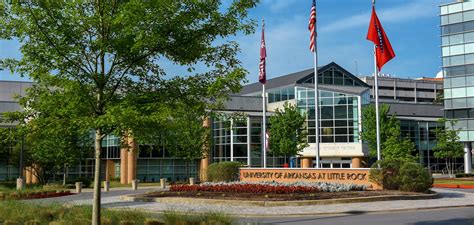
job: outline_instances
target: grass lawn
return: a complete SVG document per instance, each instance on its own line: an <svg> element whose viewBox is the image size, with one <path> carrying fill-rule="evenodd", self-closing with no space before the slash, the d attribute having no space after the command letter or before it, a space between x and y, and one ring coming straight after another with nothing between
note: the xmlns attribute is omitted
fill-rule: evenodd
<svg viewBox="0 0 474 225"><path fill-rule="evenodd" d="M84 225L90 224L92 210L91 206L65 206L57 204L49 205L43 205L17 201L0 201L0 224L16 225L23 224ZM198 225L229 225L236 224L235 219L221 213L195 214L181 214L170 211L164 213L157 218L153 218L150 214L136 210L114 210L102 209L102 224L107 225L123 224L130 225L134 224L139 225L169 224Z"/></svg>
<svg viewBox="0 0 474 225"><path fill-rule="evenodd" d="M434 184L444 184L461 185L474 185L474 180L470 180L454 179L434 179Z"/></svg>

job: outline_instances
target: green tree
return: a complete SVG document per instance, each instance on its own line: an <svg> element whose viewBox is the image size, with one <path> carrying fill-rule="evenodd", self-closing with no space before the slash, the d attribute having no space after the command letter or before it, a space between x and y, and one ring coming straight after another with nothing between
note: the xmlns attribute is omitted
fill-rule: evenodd
<svg viewBox="0 0 474 225"><path fill-rule="evenodd" d="M401 136L400 124L399 120L393 115L389 115L390 106L386 104L382 104L379 109L380 123L381 154L383 159L401 159L413 161L417 158L413 156L415 149L414 143L409 138ZM368 105L363 110L362 116L363 126L363 130L360 137L368 144L370 150L369 154L371 158L377 158L376 137L376 120L375 105Z"/></svg>
<svg viewBox="0 0 474 225"><path fill-rule="evenodd" d="M440 128L436 129L436 133L437 145L433 148L434 156L440 159L444 159L447 171L450 177L454 177L455 163L456 158L462 157L464 153L463 150L463 146L461 142L459 142L459 129L454 129L457 121L453 120L447 120L443 118L439 120L439 123L451 125L445 129L446 128ZM452 129L448 128L451 127Z"/></svg>
<svg viewBox="0 0 474 225"><path fill-rule="evenodd" d="M255 23L247 18L249 8L256 6L257 0L236 0L224 6L220 1L209 0L203 1L174 0L158 1L97 1L62 2L58 1L26 1L5 6L0 22L0 38L19 40L22 55L20 59L3 59L0 63L0 67L30 78L38 84L27 97L30 101L42 101L51 102L65 94L69 101L62 101L65 105L47 109L54 112L35 110L34 105L29 110L39 117L48 117L52 114L60 114L84 129L94 129L94 153L95 161L92 224L96 225L100 224L100 187L101 141L108 134L120 135L125 131L141 142L154 136L147 131L160 132L151 128L161 128L162 132L174 113L172 106L184 98L197 104L205 105L211 110L219 105L228 94L239 90L246 73L236 56L239 49L237 44L226 39L239 33L249 34L253 32ZM186 67L190 73L184 78L177 76L182 74L171 74L161 65L168 63ZM207 66L207 71L199 74L194 68L200 65ZM37 97L49 92L47 99Z"/></svg>
<svg viewBox="0 0 474 225"><path fill-rule="evenodd" d="M269 118L269 122L271 125L269 129L270 138L269 139L269 147L273 155L278 156L283 156L288 157L298 155L304 148L308 146L307 141L306 133L304 128L305 122L305 116L300 113L295 105L292 105L287 102L285 102L282 109L277 109L274 114Z"/></svg>

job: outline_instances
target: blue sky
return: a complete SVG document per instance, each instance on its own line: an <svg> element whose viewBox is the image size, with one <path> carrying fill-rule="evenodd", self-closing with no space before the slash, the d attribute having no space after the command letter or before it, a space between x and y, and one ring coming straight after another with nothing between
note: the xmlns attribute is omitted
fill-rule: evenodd
<svg viewBox="0 0 474 225"><path fill-rule="evenodd" d="M451 2L455 0L377 0L377 13L396 53L396 58L386 64L381 72L400 77L416 78L421 77L434 77L441 67L440 48L439 10L438 4ZM371 0L317 0L318 18L318 43L319 65L324 65L333 61L355 74L357 69L358 75L369 75L373 73L373 58L372 51L373 45L365 39L371 12ZM261 0L260 4L250 11L250 17L258 21L265 17L266 26L265 30L267 49L267 77L271 78L313 67L312 53L308 50L309 43L308 18L311 4L311 0ZM238 55L243 65L250 73L248 77L249 82L256 82L258 76L259 46L261 30L260 24L254 35L240 36L230 38L240 43L241 51ZM0 57L20 57L18 42L11 41L0 41ZM0 71L0 80L28 80L28 78L22 78L5 71ZM164 66L170 75L181 73L182 69L165 61Z"/></svg>

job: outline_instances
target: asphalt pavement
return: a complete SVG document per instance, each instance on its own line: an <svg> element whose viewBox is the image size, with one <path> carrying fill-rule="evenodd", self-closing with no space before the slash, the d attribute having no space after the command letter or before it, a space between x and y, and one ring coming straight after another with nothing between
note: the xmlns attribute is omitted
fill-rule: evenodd
<svg viewBox="0 0 474 225"><path fill-rule="evenodd" d="M447 208L431 210L416 210L376 213L365 213L361 211L355 211L351 213L322 216L309 216L266 218L249 218L241 219L242 224L273 224L278 225L282 224L295 225L370 225L438 225L474 225L474 207L460 207L458 208Z"/></svg>

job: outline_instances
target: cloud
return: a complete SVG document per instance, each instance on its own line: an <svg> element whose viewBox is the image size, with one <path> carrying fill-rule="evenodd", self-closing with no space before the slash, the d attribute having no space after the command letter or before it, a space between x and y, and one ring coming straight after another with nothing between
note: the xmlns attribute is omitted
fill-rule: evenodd
<svg viewBox="0 0 474 225"><path fill-rule="evenodd" d="M264 0L263 3L265 6L265 7L269 6L267 7L273 12L278 12L282 10L286 9L291 6L298 1L294 0Z"/></svg>
<svg viewBox="0 0 474 225"><path fill-rule="evenodd" d="M414 20L424 18L434 17L437 13L438 8L429 0L417 0L417 1L407 4L395 7L378 10L377 14L383 23L400 23ZM322 26L319 31L329 33L357 27L362 26L367 26L369 22L371 12L369 11L364 13L353 15L333 22Z"/></svg>

